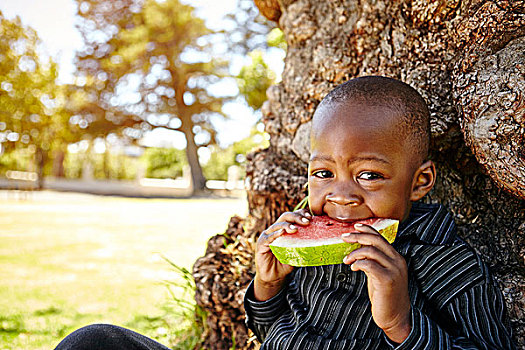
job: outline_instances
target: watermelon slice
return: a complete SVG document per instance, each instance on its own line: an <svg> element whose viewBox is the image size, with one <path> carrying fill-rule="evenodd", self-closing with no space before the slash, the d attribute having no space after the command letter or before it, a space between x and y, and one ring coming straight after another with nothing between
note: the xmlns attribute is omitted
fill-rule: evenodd
<svg viewBox="0 0 525 350"><path fill-rule="evenodd" d="M361 222L374 228L390 243L394 242L397 232L398 224L398 220L378 218L366 219L349 223L345 223L332 219L327 216L314 216L310 221L308 226L299 226L296 233L288 234L278 237L275 241L270 244L270 248L277 259L282 263L294 266L317 266L335 264L339 264L343 262L343 258L351 252L361 246L359 243L347 243L342 240L341 235L347 232L355 232L354 225Z"/></svg>

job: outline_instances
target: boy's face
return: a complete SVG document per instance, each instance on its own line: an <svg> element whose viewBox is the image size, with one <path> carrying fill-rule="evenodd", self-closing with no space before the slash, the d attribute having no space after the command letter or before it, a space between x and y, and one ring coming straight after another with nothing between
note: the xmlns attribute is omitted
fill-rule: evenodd
<svg viewBox="0 0 525 350"><path fill-rule="evenodd" d="M399 118L387 107L360 104L350 102L334 103L317 111L313 124L311 140L311 156L309 164L309 204L313 215L326 215L341 221L350 221L374 217L391 218L401 220L406 218L410 209L410 204L414 197L413 188L416 183L417 171L421 162L415 158L415 152L408 149L410 144L403 139L397 127Z"/></svg>

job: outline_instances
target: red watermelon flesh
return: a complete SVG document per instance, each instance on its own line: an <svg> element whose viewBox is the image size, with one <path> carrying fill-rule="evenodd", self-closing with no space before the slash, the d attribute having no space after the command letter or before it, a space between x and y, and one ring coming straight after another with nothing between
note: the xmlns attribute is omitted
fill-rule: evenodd
<svg viewBox="0 0 525 350"><path fill-rule="evenodd" d="M351 222L342 222L332 219L327 216L315 216L310 220L310 224L306 226L298 226L297 233L286 234L276 239L270 246L273 253L280 262L294 266L315 266L335 264L339 264L343 262L343 258L352 251L360 247L358 243L347 243L343 241L341 235L348 232L355 232L354 224L359 223L368 225L376 229L389 243L393 242L396 236L398 225L398 221L393 219L375 218L368 219Z"/></svg>

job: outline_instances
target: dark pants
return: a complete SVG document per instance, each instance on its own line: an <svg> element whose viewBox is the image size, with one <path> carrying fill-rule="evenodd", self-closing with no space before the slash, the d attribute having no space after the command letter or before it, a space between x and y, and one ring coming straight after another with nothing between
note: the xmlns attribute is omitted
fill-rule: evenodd
<svg viewBox="0 0 525 350"><path fill-rule="evenodd" d="M124 328L112 325L104 324L96 324L81 328L75 331L62 340L54 350L169 350L168 348L157 342L140 334Z"/></svg>

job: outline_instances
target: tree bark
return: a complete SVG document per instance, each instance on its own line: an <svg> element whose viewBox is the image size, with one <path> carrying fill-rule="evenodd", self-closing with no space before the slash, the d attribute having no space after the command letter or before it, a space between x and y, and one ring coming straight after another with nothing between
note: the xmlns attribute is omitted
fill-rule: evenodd
<svg viewBox="0 0 525 350"><path fill-rule="evenodd" d="M65 159L65 150L61 149L59 149L55 151L55 156L53 160L53 174L55 177L59 177L61 178L65 177L64 161Z"/></svg>
<svg viewBox="0 0 525 350"><path fill-rule="evenodd" d="M37 169L37 188L38 190L42 190L44 186L44 168L46 163L47 153L39 146L37 146L35 154L35 161Z"/></svg>
<svg viewBox="0 0 525 350"><path fill-rule="evenodd" d="M270 137L270 148L251 155L247 171L249 211L241 236L249 240L252 249L258 234L278 217L282 211L291 209L305 195L302 187L306 180L310 121L317 104L332 88L354 77L368 75L383 75L400 79L417 89L426 100L430 108L433 140L431 156L438 168L438 181L426 201L443 203L452 211L459 229L459 235L469 242L489 265L499 282L506 300L518 348L525 348L525 117L525 68L523 52L525 37L525 1L451 0L429 1L287 0L255 0L262 12L278 23L286 37L288 48L282 82L267 91L268 101L263 107L263 122ZM217 319L231 310L203 297L202 292L197 291L196 298L199 304ZM248 285L238 279L231 281L217 277L215 290L225 287L224 293L237 293ZM208 333L222 340L225 349L231 335L211 325ZM248 281L253 272L253 265L243 266L242 281ZM213 277L201 272L196 264L196 284ZM256 344L236 338L237 348L255 348ZM242 312L241 304L236 312Z"/></svg>
<svg viewBox="0 0 525 350"><path fill-rule="evenodd" d="M181 129L185 136L187 143L185 150L188 163L190 167L191 171L193 193L196 194L203 191L206 187L206 180L204 177L201 165L200 164L198 156L198 148L195 142L195 135L192 129L192 125L185 125L184 119L182 124Z"/></svg>
<svg viewBox="0 0 525 350"><path fill-rule="evenodd" d="M198 154L198 148L195 139L195 135L193 131L192 113L189 107L185 104L183 96L185 91L185 85L188 78L181 79L181 77L178 77L176 72L172 70L171 75L178 78L175 79L178 83L175 88L175 97L177 104L177 108L178 116L181 121L180 131L182 131L185 137L187 144L185 151L188 163L190 167L192 183L193 195L203 192L206 187L206 180L203 174L202 168L199 161Z"/></svg>

